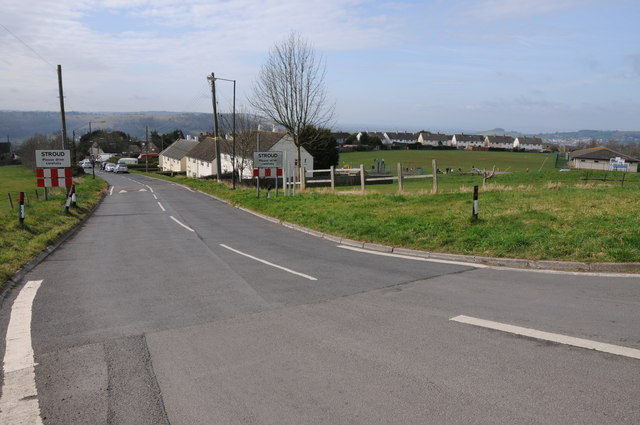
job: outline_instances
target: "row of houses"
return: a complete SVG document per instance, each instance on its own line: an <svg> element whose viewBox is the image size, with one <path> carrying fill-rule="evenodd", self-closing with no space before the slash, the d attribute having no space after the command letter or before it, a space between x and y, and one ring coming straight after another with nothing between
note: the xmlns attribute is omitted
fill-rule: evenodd
<svg viewBox="0 0 640 425"><path fill-rule="evenodd" d="M185 173L189 177L201 178L214 176L218 174L216 145L214 137L205 136L201 138L188 137L184 139L179 139L159 154L159 168L163 171L179 173ZM250 142L236 147L236 170L242 174L242 178L251 178L253 171L253 155L259 148L259 152L283 152L285 160L284 167L293 169L297 164L297 150L292 138L285 133L259 130L261 131L252 131L243 139ZM220 160L221 174L231 173L233 169L233 140L223 139L220 143ZM308 170L312 170L314 161L312 155L301 146L301 166Z"/></svg>
<svg viewBox="0 0 640 425"><path fill-rule="evenodd" d="M435 147L439 146L454 147L458 149L491 148L507 150L522 150L532 152L543 152L545 149L542 139L537 137L521 136L515 137L503 135L494 135L488 136L464 134L465 133L449 135L441 133L421 132L417 133L403 132L366 132L371 137L378 137L385 145L402 144L413 144L418 143L424 146L430 146ZM356 134L359 141L363 132Z"/></svg>

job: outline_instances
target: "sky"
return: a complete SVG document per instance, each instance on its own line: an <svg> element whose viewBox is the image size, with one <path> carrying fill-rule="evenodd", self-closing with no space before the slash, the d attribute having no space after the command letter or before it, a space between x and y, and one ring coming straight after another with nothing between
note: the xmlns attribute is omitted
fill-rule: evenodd
<svg viewBox="0 0 640 425"><path fill-rule="evenodd" d="M238 110L250 111L249 102L256 77L274 45L295 31L308 41L325 62L328 97L335 110L333 128L350 131L482 131L495 128L532 133L593 129L604 130L640 130L640 0L409 0L403 1L321 0L0 0L0 110L59 111L57 64L62 66L66 112L138 112L143 111L212 112L211 91L207 78L213 71L217 77L236 80ZM233 83L218 81L216 85L220 112L232 111Z"/></svg>

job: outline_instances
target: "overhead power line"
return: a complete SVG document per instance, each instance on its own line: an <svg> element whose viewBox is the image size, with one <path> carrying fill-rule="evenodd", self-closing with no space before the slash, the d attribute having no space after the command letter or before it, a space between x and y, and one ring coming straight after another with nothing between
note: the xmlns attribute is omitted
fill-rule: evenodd
<svg viewBox="0 0 640 425"><path fill-rule="evenodd" d="M21 43L32 52L40 59L48 65L55 70L57 70L57 67L52 64L48 61L34 49L16 35L5 26L1 23L0 22L0 26L5 29L8 33Z"/></svg>

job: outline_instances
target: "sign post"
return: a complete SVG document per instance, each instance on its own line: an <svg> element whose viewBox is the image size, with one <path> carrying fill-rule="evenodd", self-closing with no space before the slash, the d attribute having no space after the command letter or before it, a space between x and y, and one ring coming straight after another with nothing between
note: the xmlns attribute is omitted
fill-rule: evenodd
<svg viewBox="0 0 640 425"><path fill-rule="evenodd" d="M254 152L253 171L253 176L259 178L275 178L276 196L278 193L278 177L282 177L283 152L278 151L274 152L268 151L270 152ZM258 198L260 195L259 184L258 183L257 192Z"/></svg>
<svg viewBox="0 0 640 425"><path fill-rule="evenodd" d="M67 197L70 198L70 189L73 185L71 164L71 157L70 150L35 150L37 186L45 188L45 199L48 199L48 193L47 189L50 187L63 187L67 188ZM68 198L66 207L67 211L70 200Z"/></svg>

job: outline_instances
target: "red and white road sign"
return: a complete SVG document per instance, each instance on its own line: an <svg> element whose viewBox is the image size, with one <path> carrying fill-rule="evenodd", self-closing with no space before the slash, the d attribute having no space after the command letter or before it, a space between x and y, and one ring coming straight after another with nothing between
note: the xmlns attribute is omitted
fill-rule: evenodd
<svg viewBox="0 0 640 425"><path fill-rule="evenodd" d="M37 186L40 187L70 187L73 185L71 168L36 168Z"/></svg>
<svg viewBox="0 0 640 425"><path fill-rule="evenodd" d="M253 171L253 176L262 178L269 177L275 178L276 177L282 177L283 173L283 169L281 168L254 168Z"/></svg>

